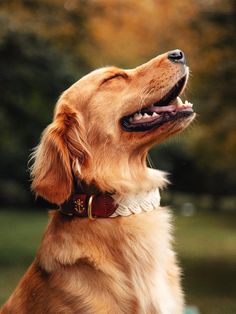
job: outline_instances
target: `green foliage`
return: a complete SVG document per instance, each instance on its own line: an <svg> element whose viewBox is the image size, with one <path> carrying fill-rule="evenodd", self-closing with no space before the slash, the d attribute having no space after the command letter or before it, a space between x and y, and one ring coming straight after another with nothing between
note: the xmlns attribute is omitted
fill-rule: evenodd
<svg viewBox="0 0 236 314"><path fill-rule="evenodd" d="M198 29L201 39L199 47L202 52L202 65L197 72L198 77L195 80L195 88L199 95L198 97L199 105L198 109L199 115L199 122L192 132L188 146L191 150L192 155L191 159L196 163L196 169L203 179L202 182L202 190L216 195L223 194L234 194L236 187L236 164L235 160L236 152L236 109L235 105L236 101L236 68L235 53L236 45L235 28L236 10L235 1L231 0L207 11L202 14L202 20L198 25Z"/></svg>
<svg viewBox="0 0 236 314"><path fill-rule="evenodd" d="M21 202L26 201L27 195L25 191L28 185L27 162L30 151L33 147L37 145L42 129L49 123L52 117L54 105L58 97L63 90L73 82L73 72L70 68L70 60L45 41L39 38L35 34L16 32L10 32L6 34L0 46L0 55L1 81L0 87L1 99L0 128L2 143L1 162L2 172L0 184L1 194L6 202Z"/></svg>

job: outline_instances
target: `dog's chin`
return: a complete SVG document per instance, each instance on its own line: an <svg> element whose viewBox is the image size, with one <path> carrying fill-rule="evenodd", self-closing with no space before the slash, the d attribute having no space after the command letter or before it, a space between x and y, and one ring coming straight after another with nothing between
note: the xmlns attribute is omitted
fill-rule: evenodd
<svg viewBox="0 0 236 314"><path fill-rule="evenodd" d="M120 123L123 131L128 132L149 132L160 128L164 130L165 126L169 129L170 125L174 125L178 124L185 128L185 124L188 125L190 120L194 118L195 114L192 107L192 104L187 101L183 103L179 96L183 90L186 84L187 78L187 74L175 84L165 96L149 106L145 106L141 109L132 113L121 118Z"/></svg>

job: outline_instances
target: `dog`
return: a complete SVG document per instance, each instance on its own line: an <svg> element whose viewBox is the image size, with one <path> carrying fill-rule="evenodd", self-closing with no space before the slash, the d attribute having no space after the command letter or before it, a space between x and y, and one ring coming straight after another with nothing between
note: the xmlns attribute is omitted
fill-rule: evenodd
<svg viewBox="0 0 236 314"><path fill-rule="evenodd" d="M167 208L161 208L159 190L168 183L165 174L161 171L148 168L146 160L150 147L163 141L174 134L186 128L194 118L195 114L190 102L183 103L179 96L185 88L189 74L183 51L175 50L160 55L140 66L127 70L115 67L107 67L98 69L83 77L62 94L56 105L53 121L43 132L40 144L33 153L32 180L32 188L35 193L50 202L59 205L58 209L50 213L50 220L35 259L12 295L1 310L1 314L53 314L57 313L70 314L74 313L93 314L120 313L135 314L178 314L183 313L184 300L180 281L180 270L172 247L171 216Z"/></svg>

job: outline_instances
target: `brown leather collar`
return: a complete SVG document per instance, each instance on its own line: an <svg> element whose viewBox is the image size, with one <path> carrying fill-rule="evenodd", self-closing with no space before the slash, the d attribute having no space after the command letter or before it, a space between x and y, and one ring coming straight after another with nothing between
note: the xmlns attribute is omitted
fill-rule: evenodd
<svg viewBox="0 0 236 314"><path fill-rule="evenodd" d="M114 213L118 206L114 201L114 200L110 194L75 194L70 197L70 199L65 202L60 206L59 211L63 214L71 216L76 216L80 217L93 219L100 218L108 218Z"/></svg>

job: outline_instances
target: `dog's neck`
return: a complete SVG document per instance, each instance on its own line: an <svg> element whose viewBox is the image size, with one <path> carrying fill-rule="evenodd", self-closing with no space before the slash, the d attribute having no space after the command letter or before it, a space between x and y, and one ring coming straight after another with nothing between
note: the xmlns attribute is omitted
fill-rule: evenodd
<svg viewBox="0 0 236 314"><path fill-rule="evenodd" d="M160 196L159 189L157 188L146 192L142 192L138 194L131 195L127 195L122 197L117 195L112 195L115 201L118 205L117 209L115 211L110 217L125 216L129 216L133 214L138 214L142 212L149 212L156 209L160 206Z"/></svg>
<svg viewBox="0 0 236 314"><path fill-rule="evenodd" d="M123 195L122 196L115 193L105 193L100 191L97 187L93 185L89 185L83 182L79 184L75 183L75 190L73 195L65 203L61 205L60 210L61 212L70 216L74 216L94 218L112 218L120 216L129 216L133 214L138 214L142 212L149 212L159 207L160 203L160 197L159 188L155 187L147 191L140 191L139 193Z"/></svg>
<svg viewBox="0 0 236 314"><path fill-rule="evenodd" d="M139 193L120 196L116 194L111 195L115 202L118 206L113 214L108 217L113 218L119 216L129 216L133 214L138 214L142 212L149 212L156 209L160 206L160 199L161 201L159 189L160 188L156 187L148 191L143 191ZM82 181L79 186L79 190L84 193L91 195L92 194L99 194L102 192L94 185L88 185Z"/></svg>

